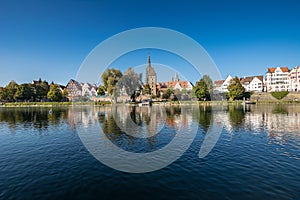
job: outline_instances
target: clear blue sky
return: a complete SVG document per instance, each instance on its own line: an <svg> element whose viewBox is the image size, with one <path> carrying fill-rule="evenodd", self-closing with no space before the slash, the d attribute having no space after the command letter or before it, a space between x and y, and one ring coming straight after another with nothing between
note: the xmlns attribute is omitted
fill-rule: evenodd
<svg viewBox="0 0 300 200"><path fill-rule="evenodd" d="M280 66L293 67L300 64L300 2L285 0L279 1L258 1L254 0L244 1L217 0L195 1L150 1L136 0L120 1L112 0L90 1L76 0L72 1L38 0L19 1L13 0L0 0L0 86L4 86L11 80L15 80L19 83L31 81L40 77L49 81L54 81L65 85L68 80L75 77L80 65L89 52L102 41L115 34L129 29L141 27L164 27L179 31L193 38L205 48L217 65L224 79L228 74L241 76L265 74L267 67ZM122 67L128 67L132 64L128 61ZM145 63L147 58L145 53Z"/></svg>

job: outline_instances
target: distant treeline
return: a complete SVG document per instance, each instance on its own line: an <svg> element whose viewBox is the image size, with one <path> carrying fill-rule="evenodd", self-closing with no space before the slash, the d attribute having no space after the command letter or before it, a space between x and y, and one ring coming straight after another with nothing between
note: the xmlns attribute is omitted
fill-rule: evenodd
<svg viewBox="0 0 300 200"><path fill-rule="evenodd" d="M58 101L68 101L67 96L68 94L66 88L57 84L54 83L48 84L48 82L44 80L44 82L40 78L38 81L34 81L31 83L24 83L19 85L14 81L9 82L9 84L4 87L0 87L0 101L3 102L25 102Z"/></svg>

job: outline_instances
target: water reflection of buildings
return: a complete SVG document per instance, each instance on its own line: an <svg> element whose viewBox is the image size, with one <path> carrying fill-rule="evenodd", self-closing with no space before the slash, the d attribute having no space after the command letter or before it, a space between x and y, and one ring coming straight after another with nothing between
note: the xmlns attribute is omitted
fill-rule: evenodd
<svg viewBox="0 0 300 200"><path fill-rule="evenodd" d="M182 108L174 106L155 106L149 107L121 106L103 107L75 107L68 110L68 123L73 130L77 126L81 126L85 128L99 123L100 126L105 129L106 132L114 131L119 133L124 132L127 134L138 137L145 137L145 138L153 136L162 130L165 126L169 129L176 130L182 127L185 128L189 127L193 121L193 117L190 108Z"/></svg>
<svg viewBox="0 0 300 200"><path fill-rule="evenodd" d="M98 109L97 107L81 107L77 106L79 107L74 107L69 109L68 112L68 122L70 126L71 129L76 129L74 128L78 125L81 125L86 128L90 126L92 124L97 124L98 116L97 117Z"/></svg>
<svg viewBox="0 0 300 200"><path fill-rule="evenodd" d="M252 105L247 107L239 106L220 107L214 111L214 119L224 124L224 127L227 132L231 133L235 131L239 131L242 129L248 132L256 134L263 133L267 133L268 138L269 142L279 143L283 143L291 139L296 141L300 144L300 114L300 107L295 105Z"/></svg>

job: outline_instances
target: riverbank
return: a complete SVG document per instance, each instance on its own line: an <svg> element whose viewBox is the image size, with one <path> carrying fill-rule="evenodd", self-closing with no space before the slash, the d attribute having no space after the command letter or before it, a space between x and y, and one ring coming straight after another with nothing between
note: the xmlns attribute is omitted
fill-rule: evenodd
<svg viewBox="0 0 300 200"><path fill-rule="evenodd" d="M201 105L215 106L224 105L241 105L245 103L246 102L242 100L237 100L235 101L184 101L176 102L178 101L171 102L173 101L167 102L154 102L154 104L175 105L198 105L196 104ZM255 101L251 100L253 101L246 101L249 104L299 104L300 106L300 101L282 100L265 100Z"/></svg>
<svg viewBox="0 0 300 200"><path fill-rule="evenodd" d="M103 106L112 104L109 102L6 102L8 103L1 104L0 107L53 107L70 106Z"/></svg>
<svg viewBox="0 0 300 200"><path fill-rule="evenodd" d="M0 104L0 107L51 107L72 106L110 106L112 102L6 102L8 103ZM235 105L240 105L244 103L244 101L240 100L236 101L180 101L154 102L153 101L153 105L200 105L204 106ZM282 100L260 100L258 101L250 101L254 104L299 104L300 106L300 101ZM124 103L119 103L122 104Z"/></svg>

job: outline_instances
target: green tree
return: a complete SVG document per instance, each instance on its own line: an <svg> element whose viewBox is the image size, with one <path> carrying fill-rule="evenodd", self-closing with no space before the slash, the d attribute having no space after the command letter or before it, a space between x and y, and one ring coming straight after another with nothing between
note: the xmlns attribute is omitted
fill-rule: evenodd
<svg viewBox="0 0 300 200"><path fill-rule="evenodd" d="M174 93L174 90L172 88L168 88L165 92L164 90L163 97L163 99L168 99L172 97Z"/></svg>
<svg viewBox="0 0 300 200"><path fill-rule="evenodd" d="M151 94L151 89L149 85L150 84L145 84L142 91L143 94L149 94L147 95Z"/></svg>
<svg viewBox="0 0 300 200"><path fill-rule="evenodd" d="M120 80L118 82L116 86L116 91L115 89L116 95L114 96L117 96L121 90L125 89L126 93L130 96L132 101L136 101L134 100L139 96L142 89L141 79L141 75L136 73L133 68L128 68L128 70L124 72L124 74Z"/></svg>
<svg viewBox="0 0 300 200"><path fill-rule="evenodd" d="M106 91L110 94L113 94L113 91L115 86L119 80L122 76L122 74L120 70L117 70L113 68L109 69L105 69L107 70L102 74L101 79L102 77L102 82Z"/></svg>
<svg viewBox="0 0 300 200"><path fill-rule="evenodd" d="M99 86L97 90L97 94L101 96L105 94L105 90L104 86Z"/></svg>
<svg viewBox="0 0 300 200"><path fill-rule="evenodd" d="M14 95L14 99L17 101L23 101L34 100L35 95L34 90L34 88L32 84L25 84L27 83L19 85Z"/></svg>
<svg viewBox="0 0 300 200"><path fill-rule="evenodd" d="M63 97L62 94L61 90L58 84L51 84L50 87L50 89L47 95L48 99L52 101L61 101Z"/></svg>
<svg viewBox="0 0 300 200"><path fill-rule="evenodd" d="M209 75L203 75L202 80L206 83L207 87L208 90L211 95L213 92L213 82Z"/></svg>
<svg viewBox="0 0 300 200"><path fill-rule="evenodd" d="M184 95L188 94L188 90L184 88L181 90L182 95L183 94Z"/></svg>
<svg viewBox="0 0 300 200"><path fill-rule="evenodd" d="M228 91L227 96L228 96L230 101L231 101L235 100L240 99L244 96L245 90L245 89L240 82L239 78L238 77L234 77L236 78L233 78L230 82L229 86L227 87Z"/></svg>
<svg viewBox="0 0 300 200"><path fill-rule="evenodd" d="M210 99L210 95L209 90L206 83L203 78L198 82L197 82L196 86L193 88L193 92L195 96L196 97L200 100L208 100Z"/></svg>
<svg viewBox="0 0 300 200"><path fill-rule="evenodd" d="M8 94L7 89L2 87L0 87L0 101L7 101L8 97L7 99Z"/></svg>
<svg viewBox="0 0 300 200"><path fill-rule="evenodd" d="M47 98L47 94L49 91L49 87L48 82L44 80L43 82L40 78L37 84L36 82L35 86L34 84L36 99L38 101L40 101Z"/></svg>
<svg viewBox="0 0 300 200"><path fill-rule="evenodd" d="M8 85L5 86L6 92L6 100L9 101L14 101L14 96L17 90L18 86L18 85L15 81L11 81Z"/></svg>
<svg viewBox="0 0 300 200"><path fill-rule="evenodd" d="M67 100L68 94L67 90L65 87L62 92L62 98L63 100Z"/></svg>

